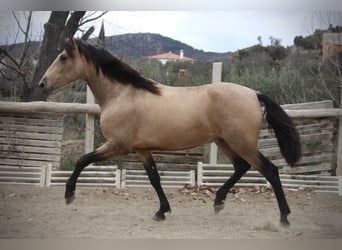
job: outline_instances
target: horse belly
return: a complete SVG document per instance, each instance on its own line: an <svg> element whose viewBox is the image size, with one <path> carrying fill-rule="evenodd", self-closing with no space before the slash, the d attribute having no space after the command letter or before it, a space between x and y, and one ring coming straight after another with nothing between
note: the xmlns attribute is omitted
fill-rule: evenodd
<svg viewBox="0 0 342 250"><path fill-rule="evenodd" d="M191 121L184 119L182 121L178 120L177 121L173 120L168 123L151 123L149 127L142 128L138 135L134 144L134 148L138 149L161 150L179 150L186 149L201 145L213 139L214 135L213 134L206 124L199 122Z"/></svg>
<svg viewBox="0 0 342 250"><path fill-rule="evenodd" d="M160 150L171 151L182 150L192 148L203 144L209 141L213 140L213 138L209 136L207 137L189 137L189 136L185 138L184 137L180 140L177 138L170 138L166 137L161 139L162 140L156 140L156 136L150 140L145 140L142 142L137 141L133 147L133 150Z"/></svg>

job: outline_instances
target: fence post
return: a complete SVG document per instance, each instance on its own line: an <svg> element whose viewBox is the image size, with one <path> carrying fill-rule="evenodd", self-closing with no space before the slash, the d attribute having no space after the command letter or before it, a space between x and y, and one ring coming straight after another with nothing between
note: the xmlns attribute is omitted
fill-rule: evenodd
<svg viewBox="0 0 342 250"><path fill-rule="evenodd" d="M195 170L190 170L190 184L191 186L195 186L196 185L195 176Z"/></svg>
<svg viewBox="0 0 342 250"><path fill-rule="evenodd" d="M342 196L342 176L338 176L338 192L339 196Z"/></svg>
<svg viewBox="0 0 342 250"><path fill-rule="evenodd" d="M126 188L126 169L122 169L121 172L121 188Z"/></svg>
<svg viewBox="0 0 342 250"><path fill-rule="evenodd" d="M198 162L197 171L197 184L198 186L202 185L203 181L202 176L203 178L203 164L202 162Z"/></svg>
<svg viewBox="0 0 342 250"><path fill-rule="evenodd" d="M337 148L337 161L336 176L342 176L342 117L339 117L338 122L338 131Z"/></svg>
<svg viewBox="0 0 342 250"><path fill-rule="evenodd" d="M40 183L39 185L40 187L44 187L46 182L46 178L47 166L42 166L41 169Z"/></svg>
<svg viewBox="0 0 342 250"><path fill-rule="evenodd" d="M85 153L88 153L94 150L94 126L95 116L87 113L86 116L86 120L85 139ZM87 84L87 89L86 102L90 104L95 104L95 99L93 94L90 89L88 85Z"/></svg>
<svg viewBox="0 0 342 250"><path fill-rule="evenodd" d="M116 182L115 180L116 184L116 188L118 189L121 188L121 170L117 168L116 171Z"/></svg>
<svg viewBox="0 0 342 250"><path fill-rule="evenodd" d="M45 186L47 187L50 187L51 186L52 170L52 164L50 163L49 162L46 168Z"/></svg>
<svg viewBox="0 0 342 250"><path fill-rule="evenodd" d="M212 79L212 83L216 83L221 82L222 70L222 62L217 62L213 63ZM210 146L210 156L209 160L210 164L216 164L217 162L217 146L215 143L211 143Z"/></svg>

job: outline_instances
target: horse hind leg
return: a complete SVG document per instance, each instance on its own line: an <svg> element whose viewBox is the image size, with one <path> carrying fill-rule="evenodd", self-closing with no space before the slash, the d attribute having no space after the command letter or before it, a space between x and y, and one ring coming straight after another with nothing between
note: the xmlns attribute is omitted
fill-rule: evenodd
<svg viewBox="0 0 342 250"><path fill-rule="evenodd" d="M280 212L280 220L281 224L285 226L289 225L289 222L287 218L288 214L291 212L287 202L285 196L280 180L278 168L270 161L264 156L254 147L248 147L247 143L242 146L242 144L236 144L234 148L230 147L225 141L221 140L216 142L227 156L232 160L235 169L234 173L228 181L218 190L214 205L216 211L216 206L218 211L222 209L225 198L225 196L229 190L242 176L249 169L251 165L262 174L271 184L277 199L278 205Z"/></svg>
<svg viewBox="0 0 342 250"><path fill-rule="evenodd" d="M264 164L262 169L258 169L265 177L270 183L271 184L276 196L280 213L280 221L283 226L287 226L290 224L287 218L288 214L292 213L291 212L287 202L285 196L280 179L278 168L269 160L264 156L260 153L260 158Z"/></svg>
<svg viewBox="0 0 342 250"><path fill-rule="evenodd" d="M278 168L274 164L258 151L251 154L245 154L244 158L256 169L264 176L271 185L276 196L277 201L280 212L280 221L283 226L287 226L290 224L287 218L288 214L290 214L290 209L286 200L285 193L284 193L280 179Z"/></svg>
<svg viewBox="0 0 342 250"><path fill-rule="evenodd" d="M151 152L146 150L142 151L141 152L140 150L136 152L139 158L142 162L149 178L151 184L155 190L158 196L160 202L160 206L159 210L155 213L154 219L158 221L166 220L165 219L165 213L167 212L171 212L170 204L169 203L160 183L160 177L157 170L156 165L153 159Z"/></svg>
<svg viewBox="0 0 342 250"><path fill-rule="evenodd" d="M240 156L233 152L233 151L225 141L221 139L217 139L215 142L223 152L231 161L234 167L234 172L232 176L222 185L216 193L216 195L214 203L214 210L216 214L224 208L224 203L226 199L226 197L229 191L241 178L250 168L251 166L243 159Z"/></svg>

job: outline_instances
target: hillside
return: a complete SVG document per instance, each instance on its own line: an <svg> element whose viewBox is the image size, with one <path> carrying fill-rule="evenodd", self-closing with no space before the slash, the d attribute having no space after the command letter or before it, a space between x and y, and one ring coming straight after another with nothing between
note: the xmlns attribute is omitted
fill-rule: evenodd
<svg viewBox="0 0 342 250"><path fill-rule="evenodd" d="M232 53L229 52L225 53L205 52L202 50L196 49L191 46L176 40L163 36L159 34L145 33L136 33L132 34L128 34L106 37L106 47L114 53L118 55L132 60L151 55L156 54L169 52L170 51L177 54L182 49L184 50L185 56L193 58L197 60L204 61L224 61L228 60L232 57Z"/></svg>
<svg viewBox="0 0 342 250"><path fill-rule="evenodd" d="M206 61L210 62L219 61L226 61L232 58L232 53L230 52L225 53L205 52L202 50L196 49L189 45L173 39L158 34L144 33L136 33L132 34L126 34L106 37L105 43L107 48L115 54L126 59L133 60L159 53L166 53L170 51L178 55L180 49L183 49L185 56L193 58L200 61ZM10 45L12 56L19 57L23 48L22 42L14 45ZM39 42L31 42L30 46L31 50L31 54L39 49Z"/></svg>

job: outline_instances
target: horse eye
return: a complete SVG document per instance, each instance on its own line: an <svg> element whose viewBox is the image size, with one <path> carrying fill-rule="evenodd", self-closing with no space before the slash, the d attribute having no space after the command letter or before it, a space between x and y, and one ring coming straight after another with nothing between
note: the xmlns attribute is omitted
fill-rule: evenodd
<svg viewBox="0 0 342 250"><path fill-rule="evenodd" d="M60 61L64 63L67 59L67 56L63 54L63 55L60 56Z"/></svg>

